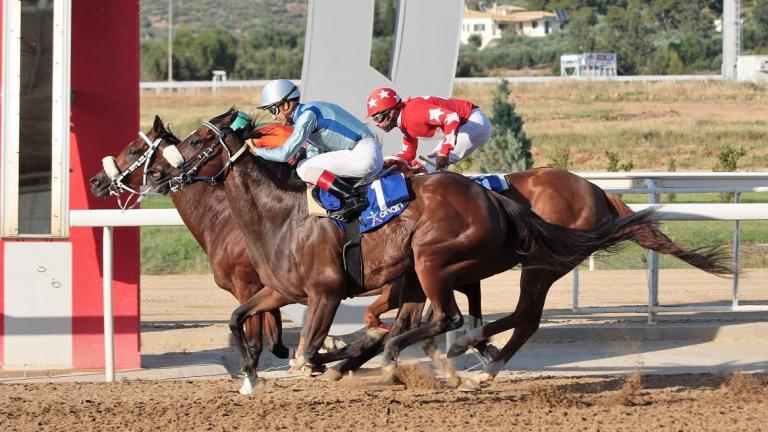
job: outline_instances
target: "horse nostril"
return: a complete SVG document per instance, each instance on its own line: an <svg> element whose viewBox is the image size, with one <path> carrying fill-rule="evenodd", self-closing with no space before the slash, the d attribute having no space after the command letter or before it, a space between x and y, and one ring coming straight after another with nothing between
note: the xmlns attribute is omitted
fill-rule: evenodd
<svg viewBox="0 0 768 432"><path fill-rule="evenodd" d="M161 173L157 170L155 169L151 169L147 171L147 173L150 177L154 179L158 179L161 177Z"/></svg>
<svg viewBox="0 0 768 432"><path fill-rule="evenodd" d="M89 184L93 186L97 186L99 182L98 176L94 176L89 179Z"/></svg>

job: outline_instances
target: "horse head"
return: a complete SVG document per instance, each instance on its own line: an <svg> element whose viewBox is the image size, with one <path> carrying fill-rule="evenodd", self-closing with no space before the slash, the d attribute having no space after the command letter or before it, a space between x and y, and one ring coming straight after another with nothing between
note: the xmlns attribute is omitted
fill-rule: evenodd
<svg viewBox="0 0 768 432"><path fill-rule="evenodd" d="M95 195L103 198L110 195L119 195L123 192L137 193L146 182L145 175L146 169L155 157L157 152L166 146L180 142L165 126L159 116L155 116L152 128L146 133L140 132L138 137L132 141L115 156L105 157L102 161L103 169L89 179L91 192Z"/></svg>
<svg viewBox="0 0 768 432"><path fill-rule="evenodd" d="M248 150L247 141L270 133L270 128L263 127L234 108L230 108L228 111L207 121L176 145L167 147L163 152L164 160L158 159L148 172L149 183L157 192L166 193L170 190L177 190L188 184L204 181L209 182L223 181L232 167ZM285 163L275 163L256 157L251 158L257 166L257 170L263 174L279 187L296 188L299 184L303 185L292 167Z"/></svg>

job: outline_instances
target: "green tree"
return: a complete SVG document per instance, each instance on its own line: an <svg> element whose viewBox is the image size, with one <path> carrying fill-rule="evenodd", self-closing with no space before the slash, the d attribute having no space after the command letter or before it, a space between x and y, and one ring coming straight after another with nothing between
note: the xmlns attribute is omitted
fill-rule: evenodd
<svg viewBox="0 0 768 432"><path fill-rule="evenodd" d="M747 17L743 30L743 39L744 49L749 52L757 54L768 53L768 0L755 0L754 7L751 16Z"/></svg>
<svg viewBox="0 0 768 432"><path fill-rule="evenodd" d="M467 44L477 49L480 49L482 44L482 36L479 34L475 33L471 35L470 34Z"/></svg>
<svg viewBox="0 0 768 432"><path fill-rule="evenodd" d="M657 52L654 56L649 67L649 72L655 75L676 74L680 74L684 72L684 66L678 54L674 49L667 47Z"/></svg>
<svg viewBox="0 0 768 432"><path fill-rule="evenodd" d="M738 170L738 161L747 154L745 149L740 147L739 148L735 148L729 145L723 145L718 154L718 161L713 167L713 171L718 172L734 172ZM720 195L722 202L729 202L733 200L734 194L733 192L729 192L725 193L721 193Z"/></svg>
<svg viewBox="0 0 768 432"><path fill-rule="evenodd" d="M235 67L238 40L228 32L220 29L212 30L205 30L195 35L185 28L181 28L175 33L173 45L173 56L174 78L181 80L211 80L212 70L224 70L232 73Z"/></svg>
<svg viewBox="0 0 768 432"><path fill-rule="evenodd" d="M234 67L234 77L240 79L262 79L285 78L296 78L301 76L303 57L303 39L299 30L288 29L262 29L254 32L239 44L236 63Z"/></svg>
<svg viewBox="0 0 768 432"><path fill-rule="evenodd" d="M531 168L533 164L531 152L531 141L523 130L523 120L515 111L515 104L508 101L510 94L508 80L501 80L495 89L492 106L492 114L493 130L489 141L479 150L475 160L480 171L485 173L492 172L502 172L521 171Z"/></svg>
<svg viewBox="0 0 768 432"><path fill-rule="evenodd" d="M167 79L167 45L154 41L146 41L141 43L140 50L141 57L140 64L140 80L145 81L157 81Z"/></svg>

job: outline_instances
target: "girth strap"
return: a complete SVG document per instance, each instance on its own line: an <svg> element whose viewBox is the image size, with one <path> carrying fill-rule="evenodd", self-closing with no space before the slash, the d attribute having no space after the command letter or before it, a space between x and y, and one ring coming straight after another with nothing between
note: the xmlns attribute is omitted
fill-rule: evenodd
<svg viewBox="0 0 768 432"><path fill-rule="evenodd" d="M347 296L352 297L365 291L364 276L361 242L360 225L357 219L344 223L344 244L342 250L342 255L346 280L348 289Z"/></svg>

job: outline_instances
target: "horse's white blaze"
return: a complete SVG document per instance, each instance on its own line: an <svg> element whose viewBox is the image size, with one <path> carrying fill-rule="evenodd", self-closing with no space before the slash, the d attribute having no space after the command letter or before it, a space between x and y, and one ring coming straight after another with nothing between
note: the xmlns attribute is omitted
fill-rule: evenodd
<svg viewBox="0 0 768 432"><path fill-rule="evenodd" d="M112 156L107 156L102 159L102 165L105 172L110 179L114 180L119 176L121 172L119 168L117 167L115 158Z"/></svg>
<svg viewBox="0 0 768 432"><path fill-rule="evenodd" d="M163 149L162 153L164 158L168 161L169 164L175 168L179 168L184 162L184 158L175 145L169 145Z"/></svg>

